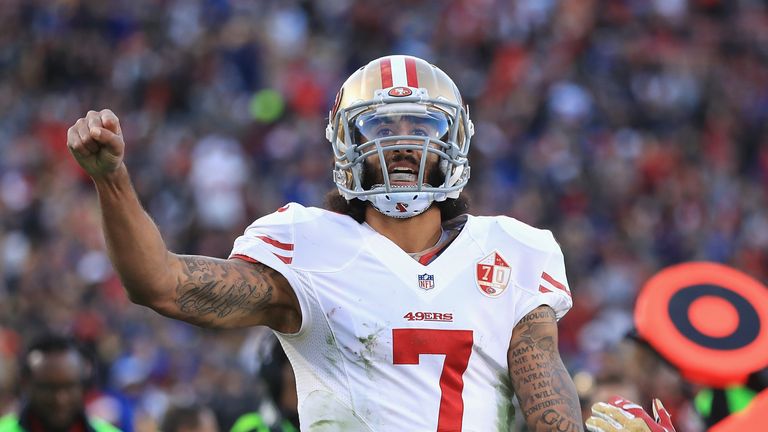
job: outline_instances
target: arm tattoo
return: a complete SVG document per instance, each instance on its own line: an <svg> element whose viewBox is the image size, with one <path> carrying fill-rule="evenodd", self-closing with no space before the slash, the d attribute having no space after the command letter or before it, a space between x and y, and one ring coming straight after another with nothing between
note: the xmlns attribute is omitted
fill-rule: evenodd
<svg viewBox="0 0 768 432"><path fill-rule="evenodd" d="M509 370L515 392L518 398L524 417L529 428L534 431L554 431L563 432L582 431L580 406L574 385L560 358L557 348L556 319L554 312L549 306L543 306L536 309L524 317L515 328L509 352Z"/></svg>
<svg viewBox="0 0 768 432"><path fill-rule="evenodd" d="M183 256L182 261L182 271L177 281L175 302L181 311L192 322L199 325L211 324L215 325L218 321L229 318L234 319L246 316L264 309L273 297L273 284L272 269L260 264L245 266L223 260L192 256Z"/></svg>

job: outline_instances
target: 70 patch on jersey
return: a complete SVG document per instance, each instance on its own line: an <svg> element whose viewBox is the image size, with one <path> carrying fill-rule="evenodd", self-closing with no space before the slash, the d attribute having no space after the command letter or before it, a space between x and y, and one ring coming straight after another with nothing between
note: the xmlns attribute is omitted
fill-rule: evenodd
<svg viewBox="0 0 768 432"><path fill-rule="evenodd" d="M478 287L482 293L488 297L495 298L502 294L507 289L511 274L511 268L507 262L496 250L476 263L476 280Z"/></svg>

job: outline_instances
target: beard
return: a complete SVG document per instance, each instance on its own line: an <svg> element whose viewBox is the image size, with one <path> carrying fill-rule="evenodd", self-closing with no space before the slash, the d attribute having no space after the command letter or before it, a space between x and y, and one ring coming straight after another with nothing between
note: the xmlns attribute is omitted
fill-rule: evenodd
<svg viewBox="0 0 768 432"><path fill-rule="evenodd" d="M363 165L363 174L362 185L365 190L369 190L375 185L384 185L383 173L381 167L376 168L371 166L367 159ZM444 175L439 168L439 162L427 167L424 178L424 183L428 184L433 187L441 186L444 181ZM410 154L396 153L387 163L406 161L418 166L420 161Z"/></svg>

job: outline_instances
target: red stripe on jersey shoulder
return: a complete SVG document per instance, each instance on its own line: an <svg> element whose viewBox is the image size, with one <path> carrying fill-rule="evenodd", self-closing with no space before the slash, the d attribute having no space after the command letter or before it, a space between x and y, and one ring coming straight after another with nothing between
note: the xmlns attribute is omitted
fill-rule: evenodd
<svg viewBox="0 0 768 432"><path fill-rule="evenodd" d="M393 81L391 61L388 57L384 59L380 60L380 70L381 76L382 88L388 88L393 86Z"/></svg>
<svg viewBox="0 0 768 432"><path fill-rule="evenodd" d="M230 257L232 258L239 259L247 262L256 264L261 262L246 255L239 254L235 254ZM273 253L273 255L274 255L283 262L287 264L291 264L293 258L280 255Z"/></svg>
<svg viewBox="0 0 768 432"><path fill-rule="evenodd" d="M291 264L292 260L292 257L288 257L280 255L273 253L276 257L286 264Z"/></svg>
<svg viewBox="0 0 768 432"><path fill-rule="evenodd" d="M258 261L246 255L240 254L235 254L230 257L238 259L251 263L259 263Z"/></svg>
<svg viewBox="0 0 768 432"><path fill-rule="evenodd" d="M545 287L541 285L539 287L539 292L544 293L554 292L552 290L548 289Z"/></svg>
<svg viewBox="0 0 768 432"><path fill-rule="evenodd" d="M560 283L547 273L543 272L541 276L544 280L548 282L557 288L564 291L568 291L564 284Z"/></svg>
<svg viewBox="0 0 768 432"><path fill-rule="evenodd" d="M264 235L257 236L257 237L266 243L283 250L291 251L295 248L293 244L283 243L276 240L268 236Z"/></svg>
<svg viewBox="0 0 768 432"><path fill-rule="evenodd" d="M556 288L563 291L564 292L570 296L570 292L565 285L561 283L556 280L546 272L543 272L541 276L542 278Z"/></svg>
<svg viewBox="0 0 768 432"><path fill-rule="evenodd" d="M406 73L407 81L407 86L417 88L419 87L417 71L415 58L406 57L405 60Z"/></svg>

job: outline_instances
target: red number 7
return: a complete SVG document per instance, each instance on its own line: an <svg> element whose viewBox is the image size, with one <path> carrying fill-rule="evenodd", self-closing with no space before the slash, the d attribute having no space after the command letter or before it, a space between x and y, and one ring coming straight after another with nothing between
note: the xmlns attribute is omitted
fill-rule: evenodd
<svg viewBox="0 0 768 432"><path fill-rule="evenodd" d="M452 432L461 431L463 412L463 375L467 368L473 345L473 332L469 330L408 329L393 329L393 364L402 364L419 365L419 354L433 355L438 354L444 354L445 358L440 379L441 396L438 419L437 432Z"/></svg>

